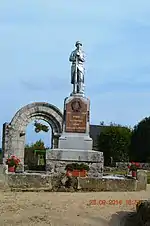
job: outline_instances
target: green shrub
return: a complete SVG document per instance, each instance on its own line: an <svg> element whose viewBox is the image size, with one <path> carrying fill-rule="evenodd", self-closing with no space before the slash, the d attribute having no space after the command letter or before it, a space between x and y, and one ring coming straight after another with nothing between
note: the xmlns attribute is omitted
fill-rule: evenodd
<svg viewBox="0 0 150 226"><path fill-rule="evenodd" d="M138 167L136 165L132 164L130 167L130 171L137 171Z"/></svg>
<svg viewBox="0 0 150 226"><path fill-rule="evenodd" d="M67 164L65 168L65 170L73 171L74 170L81 170L79 171L84 170L90 171L89 170L89 166L83 163L80 164L76 163L70 163L72 164Z"/></svg>

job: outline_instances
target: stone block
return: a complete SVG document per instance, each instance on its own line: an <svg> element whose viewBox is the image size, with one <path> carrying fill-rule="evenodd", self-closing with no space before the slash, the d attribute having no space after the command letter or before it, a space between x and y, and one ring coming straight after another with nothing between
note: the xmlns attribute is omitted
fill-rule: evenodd
<svg viewBox="0 0 150 226"><path fill-rule="evenodd" d="M30 174L25 173L23 174L19 174L15 173L17 174L8 174L8 183L9 187L14 188L26 189L31 188L43 188L51 190L52 188L52 182L51 177L47 175L34 173Z"/></svg>
<svg viewBox="0 0 150 226"><path fill-rule="evenodd" d="M63 129L60 139L59 137L58 148L61 149L71 149L88 150L92 150L93 144L93 140L90 138L89 133L89 124L90 106L90 102L88 98L81 96L76 95L68 97L67 97L64 102L64 114L63 125Z"/></svg>
<svg viewBox="0 0 150 226"><path fill-rule="evenodd" d="M77 150L57 149L53 149L51 150L47 150L46 153L46 171L50 173L64 173L66 172L65 168L67 164L76 162L80 164L81 163L87 164L89 167L90 168L88 173L89 177L98 177L98 178L102 177L103 173L104 163L103 153L101 152L96 151L92 150L86 151L88 150Z"/></svg>
<svg viewBox="0 0 150 226"><path fill-rule="evenodd" d="M137 179L138 181L137 186L137 190L146 190L147 186L147 172L144 170L138 170L137 173Z"/></svg>
<svg viewBox="0 0 150 226"><path fill-rule="evenodd" d="M61 137L60 136L59 141L58 148L61 149L73 149L92 150L93 145L93 141L88 134L71 133L63 133Z"/></svg>
<svg viewBox="0 0 150 226"><path fill-rule="evenodd" d="M46 160L66 161L76 161L89 162L96 163L103 162L103 153L101 152L96 151L92 150L84 150L66 149L49 149L51 150L46 150Z"/></svg>

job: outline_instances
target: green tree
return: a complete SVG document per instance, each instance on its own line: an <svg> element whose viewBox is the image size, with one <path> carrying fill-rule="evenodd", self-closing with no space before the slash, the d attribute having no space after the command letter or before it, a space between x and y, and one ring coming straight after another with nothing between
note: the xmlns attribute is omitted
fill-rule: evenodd
<svg viewBox="0 0 150 226"><path fill-rule="evenodd" d="M44 157L46 154L46 149L49 149L45 147L44 143L41 139L37 141L36 142L31 144L32 145L26 144L25 147L25 152L24 159L25 165L28 165L29 169L33 169L37 168L37 156L34 151L37 150L45 150L45 152Z"/></svg>
<svg viewBox="0 0 150 226"><path fill-rule="evenodd" d="M134 161L145 162L150 162L150 117L146 117L141 121L134 127L131 140L130 151L130 160Z"/></svg>
<svg viewBox="0 0 150 226"><path fill-rule="evenodd" d="M32 145L27 144L25 145L25 149L28 150L32 151L37 150L44 150L48 149L46 148L44 143L41 139L37 141L36 142L31 144Z"/></svg>
<svg viewBox="0 0 150 226"><path fill-rule="evenodd" d="M104 127L104 129L100 134L98 137L97 144L98 149L103 152L104 156L104 161L105 165L109 165L111 157L112 157L113 161L128 161L129 153L129 148L131 139L131 135L132 133L131 129L127 127L123 127L119 125L113 124L111 122L110 126L108 126Z"/></svg>

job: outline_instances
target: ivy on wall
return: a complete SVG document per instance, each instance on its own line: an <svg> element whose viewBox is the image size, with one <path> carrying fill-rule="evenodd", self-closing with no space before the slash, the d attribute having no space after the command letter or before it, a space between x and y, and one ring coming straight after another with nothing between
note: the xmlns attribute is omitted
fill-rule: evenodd
<svg viewBox="0 0 150 226"><path fill-rule="evenodd" d="M35 132L38 133L42 131L44 132L48 132L49 131L49 127L39 122L35 121L34 125L35 129Z"/></svg>

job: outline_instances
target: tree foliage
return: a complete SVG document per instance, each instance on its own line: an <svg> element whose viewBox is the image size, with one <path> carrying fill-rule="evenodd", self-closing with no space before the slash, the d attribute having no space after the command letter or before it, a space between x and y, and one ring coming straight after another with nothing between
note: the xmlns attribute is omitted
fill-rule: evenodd
<svg viewBox="0 0 150 226"><path fill-rule="evenodd" d="M34 151L37 150L45 150L45 152L44 157L46 154L46 149L49 149L45 147L44 143L41 139L37 141L38 142L32 143L30 146L29 144L25 145L25 150L24 154L25 152L24 159L25 165L28 165L28 168L32 170L34 169L34 170L38 168L37 165L37 153L36 155Z"/></svg>
<svg viewBox="0 0 150 226"><path fill-rule="evenodd" d="M111 122L110 126L106 126L103 131L102 131L98 137L97 145L99 150L103 152L105 165L108 165L110 161L111 156L115 162L118 161L118 162L123 161L128 161L129 153L129 148L131 139L131 135L132 133L131 129L127 127L123 127L119 125L113 124Z"/></svg>
<svg viewBox="0 0 150 226"><path fill-rule="evenodd" d="M130 159L134 161L146 162L150 162L150 117L146 117L141 121L134 127L131 140L130 153Z"/></svg>
<svg viewBox="0 0 150 226"><path fill-rule="evenodd" d="M36 142L31 144L32 145L26 144L25 146L25 150L31 150L29 151L40 150L44 150L48 149L46 148L44 143L41 139L37 141Z"/></svg>

